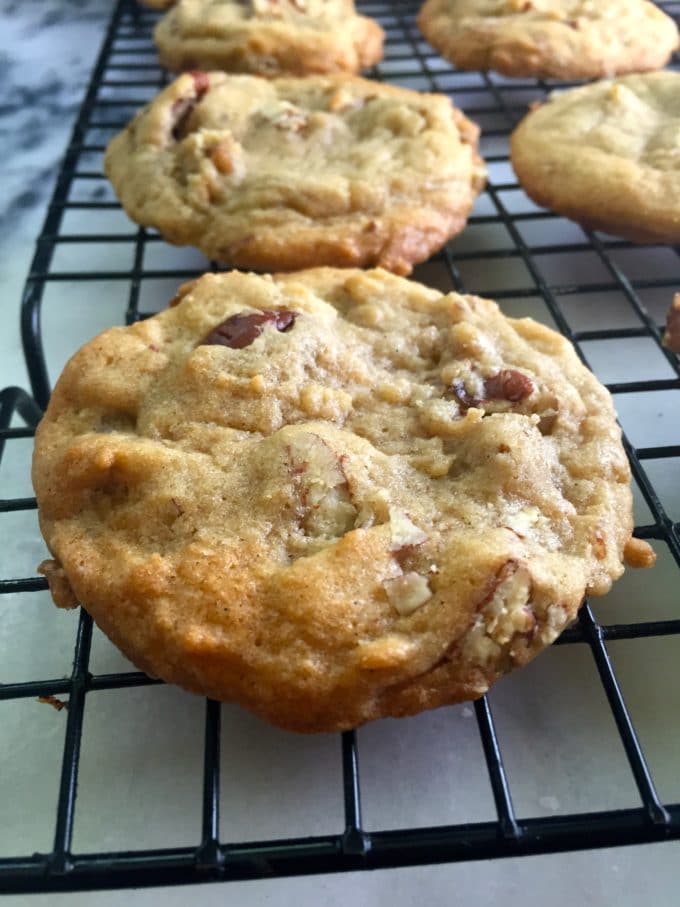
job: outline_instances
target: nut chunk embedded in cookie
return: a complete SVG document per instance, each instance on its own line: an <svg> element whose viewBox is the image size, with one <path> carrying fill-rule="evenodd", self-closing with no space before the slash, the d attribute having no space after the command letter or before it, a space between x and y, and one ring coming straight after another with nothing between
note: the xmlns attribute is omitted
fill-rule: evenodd
<svg viewBox="0 0 680 907"><path fill-rule="evenodd" d="M54 559L42 565L56 603L66 608L81 602L104 632L144 671L214 699L237 702L283 728L307 732L346 729L378 717L404 715L479 696L503 674L530 661L574 619L585 595L603 595L623 571L623 564L649 566L654 556L647 542L632 537L630 474L610 396L561 335L528 319L506 319L493 301L438 291L380 270L319 268L275 277L233 272L207 275L180 288L172 306L143 322L106 331L84 346L66 365L36 435L33 475L42 530Z"/></svg>
<svg viewBox="0 0 680 907"><path fill-rule="evenodd" d="M678 45L678 31L673 19L648 0L426 0L418 18L418 25L429 42L461 70L495 70L510 76L532 76L565 80L602 78L624 73L648 71L663 68Z"/></svg>
<svg viewBox="0 0 680 907"><path fill-rule="evenodd" d="M169 242L198 246L207 256L247 269L290 270L317 265L352 266L378 265L404 275L462 229L484 183L485 169L478 152L478 129L443 95L419 93L350 76L269 79L193 72L182 76L166 89L108 146L104 167L127 214L138 223L158 229Z"/></svg>
<svg viewBox="0 0 680 907"><path fill-rule="evenodd" d="M353 0L177 0L175 6L156 26L154 37L162 65L174 72L200 68L257 74L268 77L284 74L299 75L333 73L356 73L382 60L384 32L373 18L357 14Z"/></svg>

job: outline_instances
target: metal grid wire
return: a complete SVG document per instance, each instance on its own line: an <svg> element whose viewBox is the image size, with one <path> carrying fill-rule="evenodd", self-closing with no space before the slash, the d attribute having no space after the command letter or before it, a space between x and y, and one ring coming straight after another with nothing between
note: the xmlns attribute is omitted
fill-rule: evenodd
<svg viewBox="0 0 680 907"><path fill-rule="evenodd" d="M230 844L219 841L220 704L206 701L201 841L184 848L74 855L71 848L85 697L92 691L118 689L155 683L140 672L92 675L88 668L93 626L87 613L80 612L72 674L69 679L39 679L0 686L0 700L68 694L68 713L52 852L0 859L0 891L68 890L242 879L478 859L667 840L680 837L680 803L662 803L619 688L607 647L608 641L680 634L680 618L601 626L586 603L577 622L560 637L559 644L582 644L590 649L640 796L638 808L525 819L517 818L490 707L485 697L474 705L497 816L496 821L372 832L362 829L357 741L354 731L341 735L344 817L338 815L338 833L317 837ZM666 277L647 273L631 279L621 265L633 247L629 243L584 232L568 249L569 254L587 253L598 262L605 279L577 282L577 273L556 281L543 264L568 248L545 241L557 216L528 206L512 209L519 190L508 164L507 138L529 103L555 86L536 80L508 80L492 75L458 73L433 53L414 26L418 3L402 2L359 2L359 10L380 20L387 34L386 59L370 75L418 89L453 92L456 102L484 128L483 151L491 169L485 208L470 219L469 236L481 225L498 229L505 239L497 246L455 243L433 259L457 289L485 293L503 301L540 297L558 328L573 342L585 362L589 342L643 337L668 364L671 377L619 382L608 385L618 403L628 394L674 393L677 413L680 387L679 361L660 346L660 325L643 301L646 291L659 289L669 299L680 284L679 250L666 249L679 266ZM143 282L152 279L184 280L196 276L196 269L145 268L145 254L162 240L153 232L130 225L129 232L69 234L63 220L71 212L119 210L96 164L109 136L123 126L134 110L168 80L157 66L150 30L158 16L128 0L118 0L59 175L27 281L22 304L22 331L33 396L13 387L0 392L0 458L7 443L31 436L50 391L40 326L41 303L46 286L54 282L121 281L127 291L127 324L147 315L141 304ZM680 444L636 447L624 439L634 475L653 520L635 530L638 537L664 542L680 565L680 526L669 517L651 480L650 462L680 457ZM631 326L574 331L565 310L571 296L614 293L631 311ZM57 253L73 243L131 247L133 267L107 271L55 269ZM501 289L483 285L499 261L522 264L527 284ZM29 593L47 588L42 577L0 578L0 593ZM35 509L33 498L0 500L0 512ZM680 15L680 2L659 4L674 16ZM86 184L90 187L83 201L73 187Z"/></svg>

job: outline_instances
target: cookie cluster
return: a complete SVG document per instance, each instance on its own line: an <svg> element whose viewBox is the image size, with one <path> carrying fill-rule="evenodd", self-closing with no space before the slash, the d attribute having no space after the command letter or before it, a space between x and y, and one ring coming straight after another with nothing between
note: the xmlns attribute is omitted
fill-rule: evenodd
<svg viewBox="0 0 680 907"><path fill-rule="evenodd" d="M108 330L84 346L65 367L37 433L33 469L41 527L54 558L41 565L58 606L83 605L112 640L143 670L198 693L241 704L281 727L304 732L337 730L480 696L503 674L528 662L574 619L585 595L603 595L628 565L651 566L655 555L633 536L630 472L610 396L561 335L528 319L507 319L493 301L434 290L404 277L463 229L486 177L477 128L446 96L396 88L356 74L382 59L383 29L344 0L145 0L150 7L170 8L154 30L161 63L180 74L109 143L104 167L128 216L174 244L194 244L214 261L275 274L212 273L180 288L167 310L136 325ZM529 196L590 228L615 232L638 242L680 241L680 75L659 71L679 42L674 22L645 0L427 0L417 21L429 42L459 67L561 79L614 77L555 95L528 115L512 136L512 161ZM677 304L668 320L667 343L677 344Z"/></svg>

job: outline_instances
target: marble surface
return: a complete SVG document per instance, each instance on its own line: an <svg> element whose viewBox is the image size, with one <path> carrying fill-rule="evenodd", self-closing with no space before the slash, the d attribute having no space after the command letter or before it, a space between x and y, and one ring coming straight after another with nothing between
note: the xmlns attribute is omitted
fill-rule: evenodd
<svg viewBox="0 0 680 907"><path fill-rule="evenodd" d="M0 138L2 150L2 193L0 199L0 278L3 290L0 302L3 329L0 333L0 385L4 386L11 381L26 386L25 371L20 350L18 323L18 305L23 285L60 162L78 111L111 9L110 0L49 0L38 2L19 0L0 0Z"/></svg>
<svg viewBox="0 0 680 907"><path fill-rule="evenodd" d="M184 904L194 896L207 906L231 902L246 907L294 903L310 907L348 903L408 907L474 903L477 907L608 906L676 905L680 844L652 846L381 872L207 886L196 890L168 889L5 898L4 905ZM107 0L47 0L39 2L0 2L0 53L3 192L0 213L1 318L0 384L27 384L19 342L18 309L21 291L56 173L112 6ZM198 839L202 701L172 688L157 687L88 696L74 839L75 850L185 845ZM637 805L637 796L588 654L581 647L560 647L499 685L492 696L518 815L544 816ZM380 722L359 731L365 823L370 828L485 820L493 817L493 806L471 708L462 706L400 722ZM337 831L341 813L338 739L331 737L301 738L275 731L235 708L223 708L222 836L225 840ZM0 855L48 850L66 713L24 700L0 704L0 803ZM670 740L661 708L680 715L680 688L672 672L678 653L674 640L650 640L632 650L626 642L614 645L611 653L664 798L680 801L677 755L679 740ZM66 676L69 670L77 615L54 610L45 593L4 598L0 629L0 682ZM663 551L653 580L631 573L598 608L611 621L631 619L631 603L649 598L650 617L661 619L677 612L672 565ZM111 285L98 288L97 308L84 305L69 316L58 313L51 324L50 366L54 374L67 355L99 326L119 320L120 302ZM1 557L19 575L31 575L44 550L32 511L15 514L4 528ZM0 481L11 494L30 494L28 441L5 457ZM91 665L95 673L129 669L123 657L96 630ZM658 411L631 411L630 418L648 437L675 429ZM594 367L605 380L616 380L622 356L599 348L592 351ZM584 326L595 326L600 318L622 317L600 299L597 307L585 304L579 314ZM641 370L656 368L654 356L630 346L628 362ZM153 253L193 263L192 253L157 245ZM494 236L470 230L458 242L492 244ZM677 485L662 474L659 479L680 513ZM549 320L536 300L517 302L536 317ZM436 284L437 271L425 266L418 276ZM665 267L656 252L639 267ZM117 231L129 229L123 215L114 211ZM513 280L513 274L496 269L493 280ZM645 520L645 506L637 495L637 516Z"/></svg>

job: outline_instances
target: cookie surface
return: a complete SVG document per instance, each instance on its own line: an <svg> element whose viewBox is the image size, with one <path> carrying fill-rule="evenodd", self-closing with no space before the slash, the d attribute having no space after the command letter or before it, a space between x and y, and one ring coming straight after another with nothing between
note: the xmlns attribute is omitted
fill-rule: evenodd
<svg viewBox="0 0 680 907"><path fill-rule="evenodd" d="M378 23L369 17L357 15L353 0L218 0L180 0L156 26L154 36L161 63L170 70L212 69L271 76L281 74L299 75L342 72L355 73L382 60L384 34Z"/></svg>
<svg viewBox="0 0 680 907"><path fill-rule="evenodd" d="M511 137L511 156L514 169L525 191L537 204L550 208L592 229L597 229L639 242L680 242L680 73L669 71L625 77L552 94L548 102L531 112L518 126Z"/></svg>
<svg viewBox="0 0 680 907"><path fill-rule="evenodd" d="M510 76L534 76L560 79L599 78L624 73L657 69L664 66L678 45L678 30L672 19L648 0L427 0L418 17L418 25L430 44L459 68L469 70L495 70Z"/></svg>
<svg viewBox="0 0 680 907"><path fill-rule="evenodd" d="M381 271L316 269L275 278L235 272L205 276L181 289L176 305L143 323L107 331L85 346L65 367L37 433L33 472L42 530L56 560L43 565L58 604L82 602L103 630L143 670L214 698L236 701L282 727L303 731L338 730L386 715L398 716L480 695L503 673L530 660L573 619L585 593L604 594L621 571L624 548L638 564L650 561L646 543L632 539L629 471L609 395L558 334L528 319L506 319L491 301L439 292Z"/></svg>
<svg viewBox="0 0 680 907"><path fill-rule="evenodd" d="M379 265L404 274L462 229L484 180L484 165L477 153L478 130L445 96L423 94L345 75L271 80L250 76L196 73L183 75L167 88L110 144L104 161L107 173L129 217L141 224L155 227L172 243L197 245L207 256L241 267L269 270L293 270L314 265L359 266Z"/></svg>

